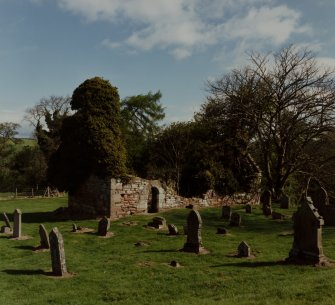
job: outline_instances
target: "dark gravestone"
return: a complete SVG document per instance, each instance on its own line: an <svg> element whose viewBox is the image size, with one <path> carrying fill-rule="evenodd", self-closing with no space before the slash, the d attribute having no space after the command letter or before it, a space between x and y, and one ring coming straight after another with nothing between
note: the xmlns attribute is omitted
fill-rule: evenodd
<svg viewBox="0 0 335 305"><path fill-rule="evenodd" d="M110 222L109 217L108 219L105 215L99 222L98 227L98 235L101 236L107 236L108 231L110 227Z"/></svg>
<svg viewBox="0 0 335 305"><path fill-rule="evenodd" d="M21 238L21 217L22 213L19 209L15 209L13 217L14 219L13 238Z"/></svg>
<svg viewBox="0 0 335 305"><path fill-rule="evenodd" d="M261 195L260 200L260 202L262 206L263 213L266 217L267 216L271 215L271 212L269 215L269 210L271 210L271 192L269 190L265 190Z"/></svg>
<svg viewBox="0 0 335 305"><path fill-rule="evenodd" d="M63 276L67 274L67 271L65 257L64 244L62 236L58 230L58 228L54 227L56 228L53 228L49 235L50 245L50 249L52 265L52 271L53 275L58 276Z"/></svg>
<svg viewBox="0 0 335 305"><path fill-rule="evenodd" d="M169 235L178 235L178 229L174 224L170 224L168 225Z"/></svg>
<svg viewBox="0 0 335 305"><path fill-rule="evenodd" d="M290 205L290 198L285 194L283 192L279 199L280 208L283 209L289 209Z"/></svg>
<svg viewBox="0 0 335 305"><path fill-rule="evenodd" d="M253 213L252 212L252 208L251 204L246 204L245 207L245 212L249 214Z"/></svg>
<svg viewBox="0 0 335 305"><path fill-rule="evenodd" d="M322 240L322 227L324 223L323 219L315 208L311 199L308 197L302 200L301 205L297 211L293 216L294 226L294 236L293 245L288 257L288 261L301 263L324 264L327 260L323 253Z"/></svg>
<svg viewBox="0 0 335 305"><path fill-rule="evenodd" d="M233 212L235 213L232 213L230 220L230 224L228 225L233 226L240 226L241 224L241 218L240 214Z"/></svg>
<svg viewBox="0 0 335 305"><path fill-rule="evenodd" d="M231 214L232 214L232 210L230 206L228 206L224 205L223 207L222 205L222 214L221 218L225 219L226 220L230 220Z"/></svg>
<svg viewBox="0 0 335 305"><path fill-rule="evenodd" d="M239 244L238 249L238 257L250 257L251 253L251 251L249 245L244 241L243 241Z"/></svg>
<svg viewBox="0 0 335 305"><path fill-rule="evenodd" d="M263 215L268 216L272 215L272 210L271 206L265 205L263 207Z"/></svg>
<svg viewBox="0 0 335 305"><path fill-rule="evenodd" d="M219 227L221 228L217 228L217 234L223 234L223 235L227 234L227 230L225 228Z"/></svg>
<svg viewBox="0 0 335 305"><path fill-rule="evenodd" d="M166 221L164 217L157 216L153 218L151 222L148 223L148 226L153 227L157 229L162 229L166 228Z"/></svg>
<svg viewBox="0 0 335 305"><path fill-rule="evenodd" d="M200 215L198 211L196 210L192 210L189 214L187 220L187 240L182 250L183 251L187 252L200 253L205 251L202 244L201 230L202 224L202 220Z"/></svg>
<svg viewBox="0 0 335 305"><path fill-rule="evenodd" d="M285 217L283 214L273 211L271 215L273 220L283 220Z"/></svg>
<svg viewBox="0 0 335 305"><path fill-rule="evenodd" d="M39 229L40 240L40 244L39 248L44 249L49 249L50 247L49 237L47 232L43 224L40 224Z"/></svg>

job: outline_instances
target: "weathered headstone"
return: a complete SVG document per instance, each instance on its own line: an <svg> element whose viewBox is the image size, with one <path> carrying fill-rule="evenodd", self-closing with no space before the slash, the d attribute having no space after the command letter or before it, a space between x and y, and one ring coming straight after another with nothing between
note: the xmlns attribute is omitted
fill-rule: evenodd
<svg viewBox="0 0 335 305"><path fill-rule="evenodd" d="M168 225L169 235L178 235L178 229L174 224L170 224Z"/></svg>
<svg viewBox="0 0 335 305"><path fill-rule="evenodd" d="M271 206L271 192L269 190L265 190L261 195L260 200L261 205L262 205L263 214L266 216L267 216L271 215L272 211Z"/></svg>
<svg viewBox="0 0 335 305"><path fill-rule="evenodd" d="M21 217L22 213L19 209L15 209L13 217L14 219L13 237L14 238L21 238Z"/></svg>
<svg viewBox="0 0 335 305"><path fill-rule="evenodd" d="M251 253L251 251L249 245L244 241L243 241L239 244L238 249L238 256L241 257L250 257Z"/></svg>
<svg viewBox="0 0 335 305"><path fill-rule="evenodd" d="M290 199L286 194L282 193L279 199L280 208L283 209L289 209L290 205Z"/></svg>
<svg viewBox="0 0 335 305"><path fill-rule="evenodd" d="M287 260L292 262L320 264L324 264L327 260L323 253L322 240L322 227L324 223L323 219L315 208L311 199L308 197L303 199L299 208L293 215L294 227L294 236L293 245Z"/></svg>
<svg viewBox="0 0 335 305"><path fill-rule="evenodd" d="M107 236L108 231L110 227L110 219L105 216L99 221L98 228L98 235L101 236Z"/></svg>
<svg viewBox="0 0 335 305"><path fill-rule="evenodd" d="M72 231L70 232L77 232L78 230L78 228L76 224L74 222L72 225Z"/></svg>
<svg viewBox="0 0 335 305"><path fill-rule="evenodd" d="M63 238L61 234L58 230L58 228L54 227L56 228L53 228L49 235L50 245L50 249L52 265L52 271L53 275L58 276L63 276L67 274L67 271L65 258L64 243Z"/></svg>
<svg viewBox="0 0 335 305"><path fill-rule="evenodd" d="M50 247L49 237L47 232L43 224L40 224L39 228L40 242L40 247L38 248L45 249L49 249Z"/></svg>
<svg viewBox="0 0 335 305"><path fill-rule="evenodd" d="M7 215L4 211L4 213L2 213L5 224L5 225L11 229L11 225Z"/></svg>
<svg viewBox="0 0 335 305"><path fill-rule="evenodd" d="M200 215L198 211L196 210L191 210L191 211L188 216L187 221L187 240L182 250L183 251L187 252L200 253L205 251L202 244L201 230L202 224L202 220Z"/></svg>
<svg viewBox="0 0 335 305"><path fill-rule="evenodd" d="M271 206L265 205L263 207L263 215L268 216L272 215L272 210Z"/></svg>
<svg viewBox="0 0 335 305"><path fill-rule="evenodd" d="M250 204L246 204L245 207L245 212L249 214L252 213L252 205Z"/></svg>
<svg viewBox="0 0 335 305"><path fill-rule="evenodd" d="M158 229L162 229L166 228L166 221L164 217L157 216L153 218L151 222L149 222L147 226L152 227Z"/></svg>
<svg viewBox="0 0 335 305"><path fill-rule="evenodd" d="M229 225L232 226L240 226L241 224L241 215L237 213L233 212L231 216Z"/></svg>
<svg viewBox="0 0 335 305"><path fill-rule="evenodd" d="M230 220L231 214L232 214L232 210L230 206L225 205L223 206L222 207L222 214L221 218L225 219L226 220Z"/></svg>

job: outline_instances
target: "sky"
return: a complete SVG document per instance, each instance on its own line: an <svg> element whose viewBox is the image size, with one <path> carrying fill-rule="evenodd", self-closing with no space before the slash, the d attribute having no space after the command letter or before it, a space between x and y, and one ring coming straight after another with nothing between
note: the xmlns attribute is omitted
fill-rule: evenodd
<svg viewBox="0 0 335 305"><path fill-rule="evenodd" d="M206 82L224 75L233 69L246 65L251 52L275 52L292 44L309 48L314 51L320 63L335 67L335 0L122 0L0 0L0 122L15 122L20 124L20 137L31 137L32 129L23 119L26 109L35 105L42 99L52 95L63 96L72 95L73 91L86 79L96 76L102 77L118 88L121 98L160 90L162 94L161 102L166 112L165 123L190 120L206 99Z"/></svg>

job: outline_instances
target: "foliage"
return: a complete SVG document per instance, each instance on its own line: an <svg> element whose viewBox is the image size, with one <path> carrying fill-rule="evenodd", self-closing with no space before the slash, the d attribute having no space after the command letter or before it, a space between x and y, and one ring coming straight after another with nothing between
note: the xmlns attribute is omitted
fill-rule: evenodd
<svg viewBox="0 0 335 305"><path fill-rule="evenodd" d="M149 142L159 130L159 123L165 116L164 109L160 103L161 95L160 91L154 93L150 92L144 95L138 95L125 98L121 102L121 110L122 128L127 155L127 166L129 170L138 175L142 176L146 176L147 150L148 140Z"/></svg>
<svg viewBox="0 0 335 305"><path fill-rule="evenodd" d="M2 254L0 264L2 274L0 304L26 305L30 304L39 305L51 304L58 305L105 305L114 303L120 305L141 304L175 305L188 304L203 305L226 304L257 305L255 304L280 305L314 304L327 305L333 304L335 287L335 269L327 267L297 266L282 263L292 247L293 236L289 234L292 227L292 221L290 217L282 221L276 221L263 217L260 207L254 207L252 214L245 214L243 207L233 206L233 211L243 214L243 226L231 228L226 236L215 234L217 228L228 224L220 219L221 213L220 208L206 208L199 211L203 220L202 235L203 246L210 251L205 255L196 255L179 251L186 241L186 236L182 234L174 237L168 236L166 231L147 230L144 226L152 219L152 215L135 215L112 222L110 230L115 234L111 239L98 238L95 234L71 234L72 221L62 221L52 218L52 211L67 203L65 199L10 200L1 202L1 212L6 212L10 218L14 208L20 208L23 213L22 234L31 239L17 241L6 238L1 239L0 249ZM32 252L33 247L39 246L38 227L40 223L44 224L48 232L56 226L63 235L67 268L74 276L61 279L50 276L51 266L50 252ZM185 209L174 209L158 215L165 217L168 223L173 223L180 229L185 222L189 211ZM335 253L333 245L334 227L323 228L323 243L325 256L335 260ZM243 239L251 246L251 253L256 257L249 259L235 257L238 245ZM97 229L98 220L77 221L77 226ZM134 244L140 241L146 241L148 246L137 248ZM169 265L172 260L179 262L182 268L174 268ZM294 210L278 210L290 216ZM127 226L130 222L135 226Z"/></svg>
<svg viewBox="0 0 335 305"><path fill-rule="evenodd" d="M94 77L83 82L79 87L74 90L71 102L71 107L75 114L64 118L60 133L61 144L57 150L51 157L49 163L48 173L50 180L61 190L73 191L85 180L92 174L103 177L108 176L119 177L125 174L125 151L122 140L120 126L120 103L117 88L113 87L108 81L98 77Z"/></svg>
<svg viewBox="0 0 335 305"><path fill-rule="evenodd" d="M226 131L226 126L232 126L235 134L232 138L239 146L248 151L256 151L263 174L266 180L267 188L271 190L274 198L278 198L288 178L294 173L305 168L307 163L311 161L311 156L306 154L305 148L313 141L334 128L335 93L333 72L318 65L314 54L308 50L300 50L291 45L271 57L253 53L250 58L250 65L239 70L234 70L229 74L208 84L209 97L205 108L211 108L211 112L218 126L217 132L230 138L233 134Z"/></svg>

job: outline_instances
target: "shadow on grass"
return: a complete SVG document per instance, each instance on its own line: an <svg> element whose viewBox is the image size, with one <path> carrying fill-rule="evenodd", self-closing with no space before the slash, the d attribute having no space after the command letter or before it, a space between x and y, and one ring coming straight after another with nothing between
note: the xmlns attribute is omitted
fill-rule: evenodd
<svg viewBox="0 0 335 305"><path fill-rule="evenodd" d="M284 261L276 261L258 262L254 262L250 261L246 262L229 263L211 266L212 267L231 267L229 266L238 267L247 267L251 268L258 267L265 267L282 265L286 265L288 264L287 262L283 260Z"/></svg>
<svg viewBox="0 0 335 305"><path fill-rule="evenodd" d="M29 246L30 245L26 246L15 246L14 248L20 249L23 250L28 250L32 251L36 250L37 247Z"/></svg>
<svg viewBox="0 0 335 305"><path fill-rule="evenodd" d="M49 272L46 272L40 269L36 270L24 270L8 269L4 269L6 270L1 271L10 275L44 275L49 276L53 273Z"/></svg>
<svg viewBox="0 0 335 305"><path fill-rule="evenodd" d="M170 253L174 252L176 253L180 252L180 250L176 250L167 249L163 250L147 250L142 252L147 253Z"/></svg>
<svg viewBox="0 0 335 305"><path fill-rule="evenodd" d="M58 219L54 216L53 212L34 212L28 213L30 212L26 213L23 213L22 216L22 222L25 223L35 223L54 222L61 222L64 220Z"/></svg>

